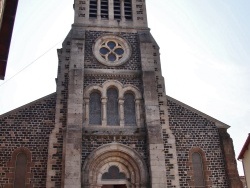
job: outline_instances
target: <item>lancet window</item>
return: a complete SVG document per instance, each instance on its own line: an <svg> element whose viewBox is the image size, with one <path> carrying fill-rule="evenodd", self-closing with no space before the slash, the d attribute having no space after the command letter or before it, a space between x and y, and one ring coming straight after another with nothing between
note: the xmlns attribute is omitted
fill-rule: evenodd
<svg viewBox="0 0 250 188"><path fill-rule="evenodd" d="M27 165L28 159L27 161L27 156L23 153L22 152L18 154L16 159L15 172L14 184L14 188L25 188L26 186L26 179Z"/></svg>
<svg viewBox="0 0 250 188"><path fill-rule="evenodd" d="M194 176L194 183L196 188L205 188L205 182L204 175L203 164L202 157L199 152L194 152L192 155L193 174Z"/></svg>
<svg viewBox="0 0 250 188"><path fill-rule="evenodd" d="M118 103L118 91L114 88L109 88L107 91L107 125L119 125L120 122L119 121Z"/></svg>
<svg viewBox="0 0 250 188"><path fill-rule="evenodd" d="M90 94L90 100L89 113L90 111L89 120L89 124L92 125L101 125L101 94L97 91L95 91Z"/></svg>
<svg viewBox="0 0 250 188"><path fill-rule="evenodd" d="M88 126L118 126L122 127L127 126L140 126L142 121L140 116L141 106L141 96L139 91L135 88L130 86L124 88L120 85L116 84L117 85L110 85L101 87L95 86L89 87L87 91L85 91L85 110L86 108L85 125Z"/></svg>
<svg viewBox="0 0 250 188"><path fill-rule="evenodd" d="M124 115L125 125L135 125L136 123L136 115L135 102L135 98L133 93L126 93L124 96Z"/></svg>

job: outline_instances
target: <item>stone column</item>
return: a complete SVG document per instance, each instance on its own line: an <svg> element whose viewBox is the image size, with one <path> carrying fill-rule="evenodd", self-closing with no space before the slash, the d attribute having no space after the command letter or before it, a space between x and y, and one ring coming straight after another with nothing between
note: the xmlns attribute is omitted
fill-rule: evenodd
<svg viewBox="0 0 250 188"><path fill-rule="evenodd" d="M124 4L124 0L121 0L121 20L124 21L125 21L125 17Z"/></svg>
<svg viewBox="0 0 250 188"><path fill-rule="evenodd" d="M124 99L119 99L119 110L120 114L119 112L120 118L120 126L123 127L124 127L125 124L124 119Z"/></svg>
<svg viewBox="0 0 250 188"><path fill-rule="evenodd" d="M84 99L85 103L85 118L84 116L85 120L85 125L88 126L89 124L89 99Z"/></svg>
<svg viewBox="0 0 250 188"><path fill-rule="evenodd" d="M101 20L101 0L97 0L97 19L100 20Z"/></svg>
<svg viewBox="0 0 250 188"><path fill-rule="evenodd" d="M114 0L109 0L109 18L110 20L114 20Z"/></svg>
<svg viewBox="0 0 250 188"><path fill-rule="evenodd" d="M140 112L140 99L136 99L135 103L136 107L135 105L136 111L136 121L137 127L141 127Z"/></svg>
<svg viewBox="0 0 250 188"><path fill-rule="evenodd" d="M81 174L82 152L82 137L83 115L84 114L83 107L83 100L84 66L84 41L85 33L80 29L73 28L71 32L72 37L71 44L71 48L69 72L68 95L67 117L67 121L66 130L64 141L64 155L65 159L64 168L64 188L81 188Z"/></svg>
<svg viewBox="0 0 250 188"><path fill-rule="evenodd" d="M102 126L107 126L107 98L102 98Z"/></svg>

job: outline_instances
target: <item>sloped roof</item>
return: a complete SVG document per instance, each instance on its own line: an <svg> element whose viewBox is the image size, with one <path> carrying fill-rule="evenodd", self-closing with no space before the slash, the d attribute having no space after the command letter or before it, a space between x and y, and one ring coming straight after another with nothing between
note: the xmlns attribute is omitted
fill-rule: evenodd
<svg viewBox="0 0 250 188"><path fill-rule="evenodd" d="M183 107L203 117L213 122L214 122L218 129L219 128L223 128L227 129L231 127L230 126L210 116L190 106L188 106L188 105L181 102L169 96L166 96L168 100L170 100Z"/></svg>
<svg viewBox="0 0 250 188"><path fill-rule="evenodd" d="M54 96L55 95L57 94L55 92L53 93L38 99L29 103L24 105L12 110L0 115L0 118L13 114L26 108L28 108L34 105L47 99Z"/></svg>
<svg viewBox="0 0 250 188"><path fill-rule="evenodd" d="M244 153L245 155L246 150L248 150L248 147L250 143L250 132L248 135L248 138L247 138L243 147L237 159L240 160L244 158Z"/></svg>

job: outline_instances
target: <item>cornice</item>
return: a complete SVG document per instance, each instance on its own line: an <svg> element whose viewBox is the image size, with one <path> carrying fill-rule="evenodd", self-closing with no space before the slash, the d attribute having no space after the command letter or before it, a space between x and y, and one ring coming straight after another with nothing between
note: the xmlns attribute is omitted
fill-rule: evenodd
<svg viewBox="0 0 250 188"><path fill-rule="evenodd" d="M133 70L119 70L115 69L117 70L109 69L85 69L84 73L86 77L87 76L95 76L108 77L117 78L121 77L122 78L126 77L135 78L141 76L142 72L141 71Z"/></svg>

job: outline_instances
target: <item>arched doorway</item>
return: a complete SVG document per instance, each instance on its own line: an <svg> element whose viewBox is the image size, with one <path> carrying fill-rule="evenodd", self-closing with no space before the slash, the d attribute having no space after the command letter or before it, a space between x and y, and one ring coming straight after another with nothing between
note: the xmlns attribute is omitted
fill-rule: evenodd
<svg viewBox="0 0 250 188"><path fill-rule="evenodd" d="M118 143L111 143L100 147L92 152L85 161L83 168L82 179L82 183L84 188L146 188L148 179L147 168L145 163L141 157L136 151L129 147Z"/></svg>

